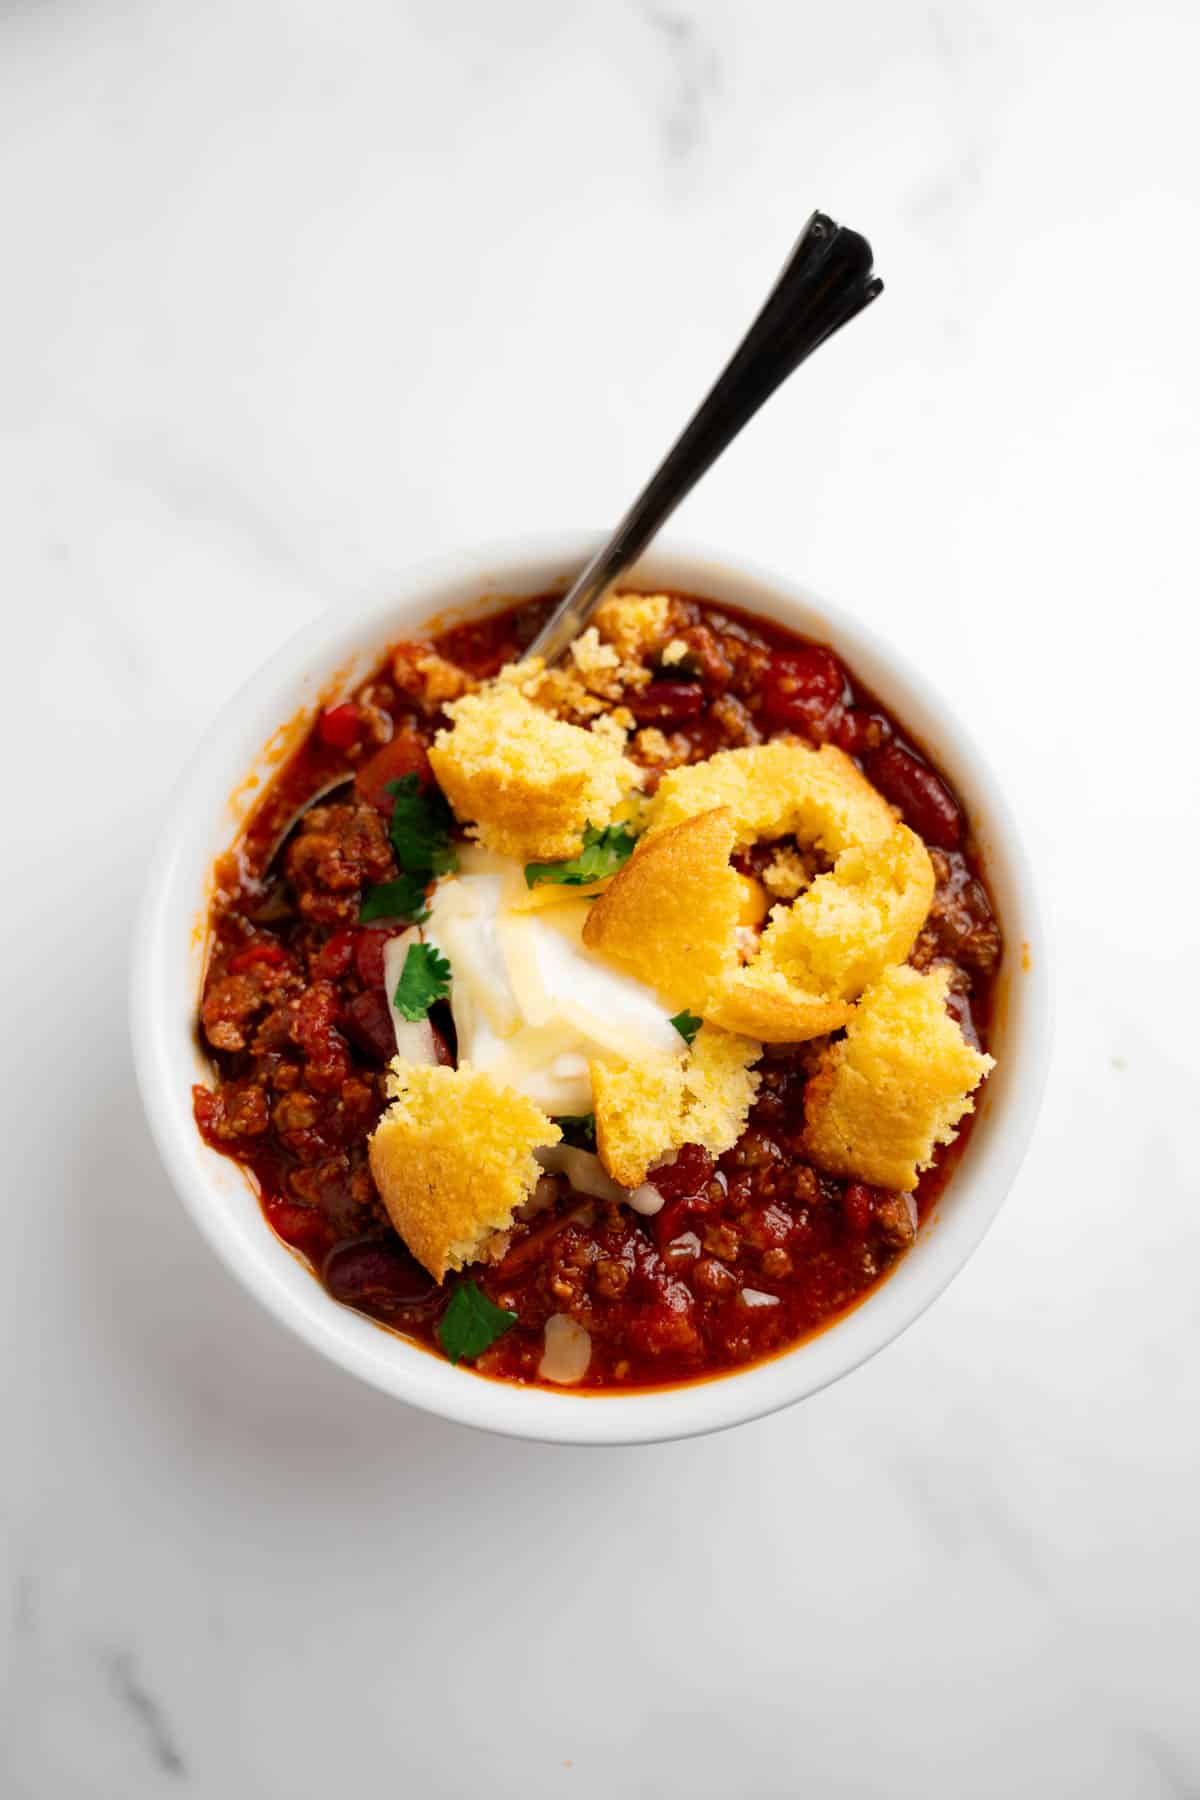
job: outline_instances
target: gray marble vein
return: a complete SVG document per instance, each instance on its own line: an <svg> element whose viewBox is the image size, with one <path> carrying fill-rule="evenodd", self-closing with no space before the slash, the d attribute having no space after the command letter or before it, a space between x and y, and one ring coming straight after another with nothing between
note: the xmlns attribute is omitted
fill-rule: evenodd
<svg viewBox="0 0 1200 1800"><path fill-rule="evenodd" d="M164 1709L139 1672L134 1658L128 1651L112 1649L102 1653L101 1662L109 1681L112 1693L137 1730L150 1756L159 1769L174 1777L186 1777L187 1769L174 1729Z"/></svg>
<svg viewBox="0 0 1200 1800"><path fill-rule="evenodd" d="M664 50L668 73L667 97L658 117L659 134L667 170L680 173L705 152L709 142L713 106L721 86L721 63L718 48L699 18L685 7L660 4L660 0L638 0L637 10Z"/></svg>

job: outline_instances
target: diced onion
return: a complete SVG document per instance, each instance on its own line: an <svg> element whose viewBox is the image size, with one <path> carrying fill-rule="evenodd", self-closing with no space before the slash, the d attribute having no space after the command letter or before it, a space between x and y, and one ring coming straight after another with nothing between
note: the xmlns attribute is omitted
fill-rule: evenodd
<svg viewBox="0 0 1200 1800"><path fill-rule="evenodd" d="M591 1339L587 1330L566 1314L554 1314L547 1320L544 1330L544 1349L538 1372L542 1379L561 1385L572 1385L580 1381L587 1372L591 1355Z"/></svg>
<svg viewBox="0 0 1200 1800"><path fill-rule="evenodd" d="M563 1174L575 1190L593 1197L623 1203L628 1199L628 1192L609 1177L595 1154L569 1145L558 1144L538 1149L535 1154L541 1166L551 1172Z"/></svg>
<svg viewBox="0 0 1200 1800"><path fill-rule="evenodd" d="M660 1211L665 1203L664 1196L652 1183L647 1182L632 1190L620 1186L606 1172L595 1154L572 1146L561 1144L536 1150L535 1156L544 1169L564 1175L575 1190L590 1196L626 1205L643 1216L652 1216Z"/></svg>
<svg viewBox="0 0 1200 1800"><path fill-rule="evenodd" d="M739 1298L744 1305L754 1308L775 1306L779 1304L779 1297L766 1292L747 1287L743 1287L740 1291Z"/></svg>

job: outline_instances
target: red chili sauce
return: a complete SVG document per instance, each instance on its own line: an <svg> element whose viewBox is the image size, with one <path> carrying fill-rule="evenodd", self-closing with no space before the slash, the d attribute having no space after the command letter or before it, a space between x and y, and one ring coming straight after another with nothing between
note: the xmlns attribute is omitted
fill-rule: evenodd
<svg viewBox="0 0 1200 1800"><path fill-rule="evenodd" d="M444 723L445 660L475 680L489 676L527 647L554 601L542 596L442 634L427 644L397 644L351 698L319 715L307 738L272 781L241 839L218 866L199 1030L214 1067L214 1086L194 1089L195 1118L206 1141L252 1173L271 1229L306 1258L331 1295L441 1354L436 1329L458 1281L470 1279L518 1321L477 1359L480 1373L535 1384L547 1318L566 1311L589 1329L593 1350L583 1389L655 1387L728 1372L793 1345L837 1319L882 1280L906 1250L963 1150L971 1120L910 1197L831 1177L806 1163L800 1149L806 1079L821 1045L765 1047L760 1092L740 1142L717 1160L693 1145L653 1177L668 1203L651 1219L564 1189L552 1212L515 1225L504 1261L435 1283L394 1233L369 1172L366 1141L385 1103L384 1072L395 1046L383 984L383 943L403 925L358 925L362 890L398 874L388 837L389 781L408 772L432 781L425 747ZM950 1005L970 1041L986 1049L1002 941L965 817L950 785L832 652L768 621L678 595L675 636L688 650L625 700L648 737L633 736L628 754L648 767L651 791L663 767L788 733L841 746L927 843L938 878L933 906L910 959L917 968L950 967ZM454 1028L444 1002L431 1014L446 1061L454 1060ZM339 779L348 783L307 813L280 848L281 835L303 805ZM772 847L758 844L738 862L750 874L770 860Z"/></svg>

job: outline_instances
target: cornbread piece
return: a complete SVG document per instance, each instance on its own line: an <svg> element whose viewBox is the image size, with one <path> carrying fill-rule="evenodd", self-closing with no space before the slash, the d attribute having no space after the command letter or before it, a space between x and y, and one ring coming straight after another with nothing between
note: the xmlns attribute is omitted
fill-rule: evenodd
<svg viewBox="0 0 1200 1800"><path fill-rule="evenodd" d="M727 972L703 1000L703 1016L728 1032L740 1033L768 1043L802 1043L843 1027L853 1010L848 1003L800 988L779 970L765 965L760 957L745 967Z"/></svg>
<svg viewBox="0 0 1200 1800"><path fill-rule="evenodd" d="M820 876L790 907L776 909L761 941L760 959L765 969L779 969L800 987L841 1000L853 1000L890 965L903 962L913 947L932 902L936 876L922 840L901 824L883 846L868 851L853 845L841 853L832 872Z"/></svg>
<svg viewBox="0 0 1200 1800"><path fill-rule="evenodd" d="M651 843L643 841L592 907L582 934L586 947L620 962L636 976L680 1005L697 1005L708 988L736 965L736 930L746 895L742 879L728 864L735 837L730 810L718 807L660 833Z"/></svg>
<svg viewBox="0 0 1200 1800"><path fill-rule="evenodd" d="M688 1143L696 1143L718 1156L740 1138L759 1085L759 1076L749 1068L761 1054L761 1044L704 1025L697 1034L686 1062L680 1065L659 1061L616 1068L597 1062L590 1064L599 1159L611 1177L624 1187L635 1188L645 1181L651 1164Z"/></svg>
<svg viewBox="0 0 1200 1800"><path fill-rule="evenodd" d="M388 1086L393 1098L368 1141L370 1169L393 1224L413 1254L439 1282L449 1272L487 1256L493 1236L511 1227L514 1210L529 1198L541 1173L533 1149L558 1142L561 1130L531 1102L466 1064L457 1068L408 1065L397 1057L391 1066Z"/></svg>
<svg viewBox="0 0 1200 1800"><path fill-rule="evenodd" d="M650 595L623 593L608 598L595 613L595 622L601 637L616 648L622 661L637 662L662 648L672 636L673 602L666 594Z"/></svg>
<svg viewBox="0 0 1200 1800"><path fill-rule="evenodd" d="M925 976L906 966L891 968L865 993L847 1025L845 1038L829 1047L806 1091L804 1148L813 1163L836 1175L907 1192L916 1187L919 1171L930 1164L936 1145L952 1142L960 1119L974 1107L969 1095L994 1065L993 1058L973 1050L945 1008L950 973L942 967Z"/></svg>
<svg viewBox="0 0 1200 1800"><path fill-rule="evenodd" d="M704 762L672 770L663 776L648 812L647 836L652 836L697 813L722 805L732 809L737 844L792 835L835 856L852 844L869 849L889 839L897 821L891 808L842 751L828 744L816 751L800 742L777 742L718 753Z"/></svg>
<svg viewBox="0 0 1200 1800"><path fill-rule="evenodd" d="M561 860L580 853L585 825L604 826L639 775L611 737L557 720L533 704L513 682L499 681L446 707L454 726L439 732L429 751L430 763L459 820L470 822L486 846L522 860Z"/></svg>

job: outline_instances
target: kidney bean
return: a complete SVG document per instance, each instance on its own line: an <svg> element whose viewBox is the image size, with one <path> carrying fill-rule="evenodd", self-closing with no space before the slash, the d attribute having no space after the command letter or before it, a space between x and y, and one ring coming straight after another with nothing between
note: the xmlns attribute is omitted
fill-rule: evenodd
<svg viewBox="0 0 1200 1800"><path fill-rule="evenodd" d="M891 727L886 719L863 708L851 708L846 710L836 724L833 734L834 742L848 755L860 757L880 748L891 737Z"/></svg>
<svg viewBox="0 0 1200 1800"><path fill-rule="evenodd" d="M928 843L944 849L956 849L962 840L963 822L959 808L946 786L932 770L900 745L889 743L868 758L867 771L872 782L884 796L899 808L907 824Z"/></svg>
<svg viewBox="0 0 1200 1800"><path fill-rule="evenodd" d="M333 1297L350 1305L398 1306L417 1304L429 1299L437 1290L437 1284L429 1273L397 1242L375 1239L340 1244L327 1256L323 1273L325 1283Z"/></svg>
<svg viewBox="0 0 1200 1800"><path fill-rule="evenodd" d="M343 750L348 750L358 742L362 724L362 719L358 706L349 701L323 711L317 722L317 735L320 742L326 747Z"/></svg>
<svg viewBox="0 0 1200 1800"><path fill-rule="evenodd" d="M389 1061L396 1053L396 1040L390 1011L381 987L376 986L368 989L347 1001L342 1011L341 1026L346 1036L367 1056L380 1063Z"/></svg>
<svg viewBox="0 0 1200 1800"><path fill-rule="evenodd" d="M806 645L793 652L774 654L763 676L763 710L768 726L774 730L811 731L814 726L823 725L841 704L846 688L845 677L840 664L831 652L816 645Z"/></svg>
<svg viewBox="0 0 1200 1800"><path fill-rule="evenodd" d="M381 988L384 980L384 949L390 938L407 928L403 926L360 927L355 934L354 959L356 969L365 989Z"/></svg>
<svg viewBox="0 0 1200 1800"><path fill-rule="evenodd" d="M704 689L697 683L662 680L652 681L641 693L627 695L625 702L639 723L661 725L684 721L696 717L703 712L706 703Z"/></svg>

